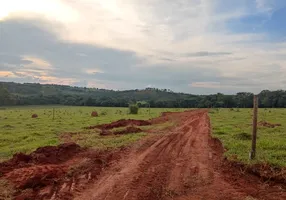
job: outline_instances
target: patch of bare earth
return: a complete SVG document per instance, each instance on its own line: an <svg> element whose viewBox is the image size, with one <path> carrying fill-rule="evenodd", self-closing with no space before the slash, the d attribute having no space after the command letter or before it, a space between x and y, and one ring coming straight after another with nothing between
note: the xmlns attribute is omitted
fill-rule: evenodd
<svg viewBox="0 0 286 200"><path fill-rule="evenodd" d="M69 143L54 147L43 147L28 155L22 154L17 154L10 160L0 164L0 179L6 180L13 184L15 191L13 195L13 199L45 199L112 200L165 200L230 199L244 200L249 199L286 199L285 180L281 174L276 177L266 181L262 174L263 170L258 173L248 170L241 164L227 161L223 157L223 148L220 140L211 138L210 129L210 122L206 109L179 113L166 113L160 117L146 122L153 124L168 121L176 122L173 128L166 130L166 133L148 137L127 148L99 151L84 149L73 143ZM108 130L120 126L138 126L145 123L126 120L100 126L101 130ZM251 169L261 169L257 167Z"/></svg>

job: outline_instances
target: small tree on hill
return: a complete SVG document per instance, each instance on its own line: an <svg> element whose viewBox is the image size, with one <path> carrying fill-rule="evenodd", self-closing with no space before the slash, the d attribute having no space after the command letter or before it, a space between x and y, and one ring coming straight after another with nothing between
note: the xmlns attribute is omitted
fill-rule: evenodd
<svg viewBox="0 0 286 200"><path fill-rule="evenodd" d="M132 103L133 104L129 104L129 113L132 114L138 114L139 108L138 104Z"/></svg>

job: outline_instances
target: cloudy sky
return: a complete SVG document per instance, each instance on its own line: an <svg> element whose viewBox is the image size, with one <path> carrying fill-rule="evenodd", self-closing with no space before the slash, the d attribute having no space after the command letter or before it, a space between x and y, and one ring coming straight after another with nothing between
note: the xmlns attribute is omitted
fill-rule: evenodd
<svg viewBox="0 0 286 200"><path fill-rule="evenodd" d="M31 82L50 83L123 90L150 87L165 88L180 92L203 94L222 92L227 93L235 93L239 91L259 92L264 89L285 89L286 83L286 0L280 0L24 0L0 0L0 81Z"/></svg>

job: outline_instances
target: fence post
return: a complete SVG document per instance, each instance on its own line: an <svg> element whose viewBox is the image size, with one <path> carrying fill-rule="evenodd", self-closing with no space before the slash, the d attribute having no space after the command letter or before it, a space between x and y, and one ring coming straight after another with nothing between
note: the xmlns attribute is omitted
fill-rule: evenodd
<svg viewBox="0 0 286 200"><path fill-rule="evenodd" d="M250 154L250 160L255 159L256 153L256 148L257 132L257 121L258 105L258 99L257 95L254 95L253 102L253 123L252 127L253 125L252 134L252 148Z"/></svg>

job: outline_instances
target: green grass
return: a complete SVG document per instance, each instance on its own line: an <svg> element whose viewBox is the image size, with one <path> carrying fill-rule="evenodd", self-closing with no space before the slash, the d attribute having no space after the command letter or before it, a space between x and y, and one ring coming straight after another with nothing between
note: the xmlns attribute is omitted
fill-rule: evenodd
<svg viewBox="0 0 286 200"><path fill-rule="evenodd" d="M59 136L64 132L81 132L89 139L84 139L78 143L88 146L94 146L99 148L104 146L108 147L124 145L137 140L144 136L144 133L133 135L133 134L115 137L103 138L99 137L98 133L90 134L83 130L83 127L107 123L121 119L150 119L158 116L165 111L179 111L184 109L151 109L149 115L149 110L144 108L140 108L138 115L130 115L128 108L79 107L51 106L26 106L24 107L11 107L5 108L1 107L0 112L0 160L10 158L14 153L21 152L28 153L39 147L49 145L56 145L60 143ZM91 117L91 112L96 110L99 114L99 117ZM32 114L37 114L39 118L31 118ZM55 118L53 121L53 108L55 108Z"/></svg>
<svg viewBox="0 0 286 200"><path fill-rule="evenodd" d="M252 109L236 109L232 110L228 109L214 109L210 110L210 114L212 125L213 135L221 140L228 151L224 154L230 158L236 154L238 159L246 163L266 162L278 166L286 166L286 109L264 109L262 108L258 110L258 121L266 121L274 124L279 123L282 125L274 128L270 128L258 126L257 153L256 160L249 162L249 153L251 148L252 118Z"/></svg>
<svg viewBox="0 0 286 200"><path fill-rule="evenodd" d="M72 134L72 138L80 145L84 147L90 147L98 149L112 148L124 146L132 143L138 140L147 135L145 132L133 134L128 134L112 136L100 136L97 131L83 131L83 132Z"/></svg>
<svg viewBox="0 0 286 200"><path fill-rule="evenodd" d="M20 152L28 153L39 147L49 145L56 145L61 142L60 137L61 133L71 132L72 138L76 140L82 146L98 148L113 147L117 147L129 144L140 139L146 135L145 131L149 127L139 127L144 131L141 133L116 136L107 136L103 137L99 136L98 130L84 130L83 127L107 123L121 119L149 119L159 116L161 112L170 111L181 111L185 109L151 109L150 116L148 109L141 108L138 115L128 115L128 108L106 108L90 107L38 106L27 106L23 107L16 107L0 108L0 161L9 158L15 153ZM253 163L249 161L249 153L251 146L251 137L252 109L212 109L210 112L212 127L214 136L219 138L227 149L226 156L237 155L238 159L246 163ZM283 125L274 128L258 127L257 153L257 159L253 162L268 162L275 165L286 166L286 109L259 109L259 114L258 121L266 121L272 123L279 123ZM154 125L151 129L159 132L163 129L173 125L171 123ZM100 117L90 117L91 111L97 111ZM38 114L38 118L30 118L34 113ZM53 121L53 108L55 108L55 118Z"/></svg>

